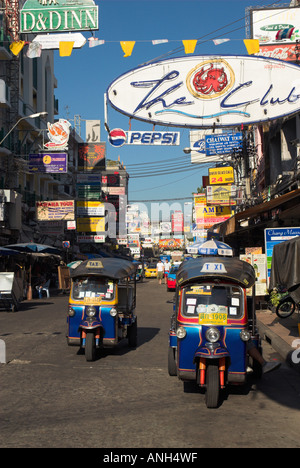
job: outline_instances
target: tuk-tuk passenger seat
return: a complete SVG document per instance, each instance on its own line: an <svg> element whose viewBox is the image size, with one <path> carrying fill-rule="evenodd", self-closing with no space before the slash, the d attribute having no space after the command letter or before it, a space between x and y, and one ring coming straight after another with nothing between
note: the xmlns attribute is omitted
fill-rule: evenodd
<svg viewBox="0 0 300 468"><path fill-rule="evenodd" d="M127 298L127 290L126 286L119 285L118 292L118 309L122 312L126 312ZM129 311L131 311L133 306L133 302L134 290L130 285L128 288L128 307Z"/></svg>

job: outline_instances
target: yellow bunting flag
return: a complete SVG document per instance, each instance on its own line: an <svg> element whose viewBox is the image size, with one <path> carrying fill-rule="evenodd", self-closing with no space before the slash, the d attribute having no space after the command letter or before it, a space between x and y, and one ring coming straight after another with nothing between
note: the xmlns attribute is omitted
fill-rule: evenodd
<svg viewBox="0 0 300 468"><path fill-rule="evenodd" d="M9 47L12 53L17 56L23 48L25 44L25 41L16 41L18 42L13 42Z"/></svg>
<svg viewBox="0 0 300 468"><path fill-rule="evenodd" d="M74 44L74 41L61 41L63 42L59 42L59 52L60 56L70 56L72 52Z"/></svg>
<svg viewBox="0 0 300 468"><path fill-rule="evenodd" d="M120 43L123 51L125 55L123 56L125 57L129 57L131 54L135 44L135 41L121 41Z"/></svg>
<svg viewBox="0 0 300 468"><path fill-rule="evenodd" d="M259 40L255 39L250 39L248 40L244 40L244 43L246 47L248 54L251 55L259 52Z"/></svg>
<svg viewBox="0 0 300 468"><path fill-rule="evenodd" d="M185 49L185 52L186 54L193 53L195 49L197 42L197 40L184 40L182 41Z"/></svg>

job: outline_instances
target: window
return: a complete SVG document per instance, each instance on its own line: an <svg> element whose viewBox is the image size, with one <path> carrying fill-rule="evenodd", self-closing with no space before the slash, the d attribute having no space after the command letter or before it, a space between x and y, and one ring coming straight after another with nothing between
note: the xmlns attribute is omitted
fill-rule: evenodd
<svg viewBox="0 0 300 468"><path fill-rule="evenodd" d="M72 298L75 300L81 300L91 298L100 298L106 300L112 300L114 296L115 287L113 281L105 280L101 278L95 277L82 277L77 279L73 281L72 290Z"/></svg>
<svg viewBox="0 0 300 468"><path fill-rule="evenodd" d="M214 311L225 313L231 318L240 318L243 314L243 291L239 286L227 285L218 285L210 283L198 285L191 285L184 288L182 304L182 314L187 317L193 317L197 316L201 313L208 313Z"/></svg>

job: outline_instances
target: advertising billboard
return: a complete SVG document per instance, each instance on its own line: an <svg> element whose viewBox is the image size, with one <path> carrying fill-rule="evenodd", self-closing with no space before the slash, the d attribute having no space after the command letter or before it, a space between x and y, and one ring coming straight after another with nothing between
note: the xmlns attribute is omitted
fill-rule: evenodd
<svg viewBox="0 0 300 468"><path fill-rule="evenodd" d="M220 127L239 126L268 121L299 112L300 108L300 68L292 63L256 56L186 56L152 63L127 72L110 84L107 91L108 101L113 108L131 118L159 125L191 128L208 127Z"/></svg>

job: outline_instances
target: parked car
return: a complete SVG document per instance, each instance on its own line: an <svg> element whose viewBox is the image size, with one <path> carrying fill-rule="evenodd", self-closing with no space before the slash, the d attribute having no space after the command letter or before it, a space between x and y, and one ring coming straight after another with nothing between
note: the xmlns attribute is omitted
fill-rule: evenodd
<svg viewBox="0 0 300 468"><path fill-rule="evenodd" d="M168 291L177 289L176 288L176 274L178 270L179 266L178 265L176 266L172 266L168 274L167 279L167 289Z"/></svg>

